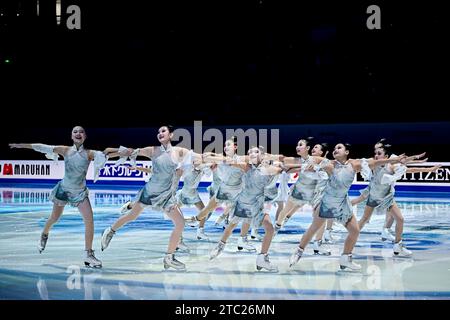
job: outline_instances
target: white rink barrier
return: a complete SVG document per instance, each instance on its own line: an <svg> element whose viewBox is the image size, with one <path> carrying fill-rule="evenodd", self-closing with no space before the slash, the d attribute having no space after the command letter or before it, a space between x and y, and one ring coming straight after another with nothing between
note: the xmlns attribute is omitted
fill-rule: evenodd
<svg viewBox="0 0 450 320"><path fill-rule="evenodd" d="M12 161L6 160L0 160L0 183L12 182L17 183L25 182L32 183L44 183L62 179L64 175L64 161L57 161L45 160L41 161L29 160L16 160ZM443 166L434 173L407 173L395 185L402 186L441 186L450 187L450 162L440 163L435 163L430 162L415 165L413 166L430 167L439 164ZM132 171L127 168L128 165L114 167L114 162L108 162L100 172L99 180L95 183L101 185L103 181L111 184L144 183L151 177L148 173L136 170ZM88 169L87 178L88 182L92 182L94 175L93 163ZM358 173L353 185L365 185L367 184ZM151 167L151 161L138 161L137 166L148 168ZM209 184L212 180L212 176L203 175L202 184ZM291 173L290 183L296 182L296 175Z"/></svg>

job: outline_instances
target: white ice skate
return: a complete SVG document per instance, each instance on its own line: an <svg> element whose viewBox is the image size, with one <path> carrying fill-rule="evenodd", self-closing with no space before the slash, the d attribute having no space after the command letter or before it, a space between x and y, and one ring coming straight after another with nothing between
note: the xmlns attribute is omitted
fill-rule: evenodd
<svg viewBox="0 0 450 320"><path fill-rule="evenodd" d="M44 250L45 249L48 238L48 234L46 234L42 233L40 238L38 242L38 249L39 253L42 253Z"/></svg>
<svg viewBox="0 0 450 320"><path fill-rule="evenodd" d="M402 242L403 241L399 241L399 242L394 244L393 251L395 256L405 257L409 257L412 256L412 252L405 247Z"/></svg>
<svg viewBox="0 0 450 320"><path fill-rule="evenodd" d="M252 252L256 252L256 248L251 244L249 242L246 236L242 237L240 237L238 238L237 247L239 251L244 249L247 251Z"/></svg>
<svg viewBox="0 0 450 320"><path fill-rule="evenodd" d="M110 227L109 227L103 231L101 241L101 250L103 251L108 247L111 240L115 233L115 231Z"/></svg>
<svg viewBox="0 0 450 320"><path fill-rule="evenodd" d="M321 240L315 240L312 245L314 252L314 254L319 255L327 255L325 256L331 255L331 251L326 247L323 245Z"/></svg>
<svg viewBox="0 0 450 320"><path fill-rule="evenodd" d="M210 252L210 260L212 260L222 253L224 249L225 245L225 243L221 241L219 241L219 242L215 248Z"/></svg>
<svg viewBox="0 0 450 320"><path fill-rule="evenodd" d="M185 223L190 226L192 227L196 227L198 225L199 221L197 217L198 216L190 216L192 217L183 218L185 219Z"/></svg>
<svg viewBox="0 0 450 320"><path fill-rule="evenodd" d="M268 254L264 254L260 253L262 254L258 254L256 262L256 267L258 271L264 269L271 272L278 272L278 267L270 262Z"/></svg>
<svg viewBox="0 0 450 320"><path fill-rule="evenodd" d="M251 238L252 240L261 241L262 239L262 238L258 233L258 229L256 228L252 228L251 233Z"/></svg>
<svg viewBox="0 0 450 320"><path fill-rule="evenodd" d="M132 202L130 201L127 202L123 205L121 206L120 210L120 214L127 214L131 212L132 208L131 206Z"/></svg>
<svg viewBox="0 0 450 320"><path fill-rule="evenodd" d="M326 229L324 233L323 239L325 243L329 243L329 244L333 243L333 239L331 233L331 229Z"/></svg>
<svg viewBox="0 0 450 320"><path fill-rule="evenodd" d="M167 253L163 259L164 269L173 268L177 270L186 270L186 268L185 264L176 259L173 253Z"/></svg>
<svg viewBox="0 0 450 320"><path fill-rule="evenodd" d="M181 238L176 249L177 251L189 253L190 251L189 247L185 244L182 238Z"/></svg>
<svg viewBox="0 0 450 320"><path fill-rule="evenodd" d="M390 232L388 228L383 228L381 235L381 236L382 241L389 241L394 242L395 238Z"/></svg>
<svg viewBox="0 0 450 320"><path fill-rule="evenodd" d="M352 255L350 254L342 254L340 258L340 269L342 270L349 269L352 271L360 271L361 269L361 265L357 264L352 261Z"/></svg>
<svg viewBox="0 0 450 320"><path fill-rule="evenodd" d="M85 266L93 268L102 268L102 262L96 258L94 254L94 250L86 250L86 257L84 260L84 262Z"/></svg>
<svg viewBox="0 0 450 320"><path fill-rule="evenodd" d="M199 227L197 230L197 231L196 235L198 240L206 240L208 241L209 239L210 238L206 235L203 227Z"/></svg>
<svg viewBox="0 0 450 320"><path fill-rule="evenodd" d="M291 267L295 265L300 259L302 255L304 250L299 247L297 247L292 255L290 256L289 261L289 267Z"/></svg>

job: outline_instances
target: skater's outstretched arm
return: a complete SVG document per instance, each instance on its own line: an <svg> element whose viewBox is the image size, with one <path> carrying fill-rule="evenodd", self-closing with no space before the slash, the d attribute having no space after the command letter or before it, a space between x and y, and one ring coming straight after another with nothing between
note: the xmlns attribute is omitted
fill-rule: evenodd
<svg viewBox="0 0 450 320"><path fill-rule="evenodd" d="M261 167L261 171L263 175L276 175L280 174L283 170L283 169L281 166L277 165L264 165Z"/></svg>
<svg viewBox="0 0 450 320"><path fill-rule="evenodd" d="M406 164L414 162L415 163L426 162L427 159L420 160L420 158L423 158L425 156L426 152L424 152L424 153L407 157L401 162L404 164Z"/></svg>
<svg viewBox="0 0 450 320"><path fill-rule="evenodd" d="M387 159L378 159L380 160L371 159L368 161L368 165L371 170L375 169L376 167L388 164L402 163L407 160L404 160L409 158L404 154L401 155L396 157L392 157ZM358 159L353 161L359 161L359 165L361 165L361 159ZM358 173L360 171L359 169Z"/></svg>
<svg viewBox="0 0 450 320"><path fill-rule="evenodd" d="M113 148L109 147L104 150L103 152L108 158L123 157L128 157L136 153L136 156L143 156L148 158L152 158L154 154L155 147L151 146L147 147L141 148L137 148L139 149L121 147L119 148Z"/></svg>
<svg viewBox="0 0 450 320"><path fill-rule="evenodd" d="M416 168L418 167L411 168L407 168L406 172L409 173L416 173L425 172L423 173L431 172L435 172L443 166L441 165L437 165L429 168Z"/></svg>
<svg viewBox="0 0 450 320"><path fill-rule="evenodd" d="M38 143L26 144L28 143L10 143L9 146L12 150L13 148L22 149L31 149L45 154L54 153L64 156L70 147L66 146L55 146Z"/></svg>

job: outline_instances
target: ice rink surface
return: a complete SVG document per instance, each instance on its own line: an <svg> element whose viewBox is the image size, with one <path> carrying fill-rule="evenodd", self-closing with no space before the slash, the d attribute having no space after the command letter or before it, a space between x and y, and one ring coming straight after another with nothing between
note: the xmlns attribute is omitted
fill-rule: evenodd
<svg viewBox="0 0 450 320"><path fill-rule="evenodd" d="M46 249L41 255L36 248L39 236L52 207L47 198L52 186L35 186L28 188L0 186L0 299L77 299L135 299L139 300L222 299L228 300L297 299L450 299L450 198L440 196L413 194L404 195L397 193L397 202L405 217L404 242L413 253L413 258L393 257L392 243L381 241L380 233L384 222L384 214L375 214L362 232L353 253L355 261L363 266L361 273L339 271L339 258L347 231L341 226L335 224L333 232L334 243L329 245L332 256L314 256L311 247L307 247L304 255L297 265L289 269L288 259L311 221L311 207L306 207L299 210L275 238L269 251L271 260L279 269L279 273L258 272L255 267L256 253L237 251L238 228L229 240L224 252L213 261L209 261L209 253L219 240L223 229L213 224L221 210L217 210L206 224L205 232L211 240L197 240L195 228L185 226L184 240L190 249L190 253L177 253L175 257L186 264L187 271L164 270L162 261L173 224L159 212L144 211L137 220L125 226L116 233L108 249L102 252L100 248L101 232L118 218L120 205L135 195L138 188L119 190L114 188L91 190L90 199L94 209L95 232L94 243L95 254L103 263L103 269L84 268L84 227L82 219L76 208L67 206L60 220L51 231ZM185 215L195 214L195 208L181 208ZM362 203L357 209L357 217L361 217L364 207ZM208 197L204 189L200 195L206 204ZM251 241L259 251L261 242ZM276 208L270 212L273 219Z"/></svg>

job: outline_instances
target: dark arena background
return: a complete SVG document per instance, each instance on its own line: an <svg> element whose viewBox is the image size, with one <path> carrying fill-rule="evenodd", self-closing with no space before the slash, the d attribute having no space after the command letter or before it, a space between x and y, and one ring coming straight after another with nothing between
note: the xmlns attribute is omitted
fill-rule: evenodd
<svg viewBox="0 0 450 320"><path fill-rule="evenodd" d="M448 101L449 47L448 13L439 1L413 3L406 1L277 1L271 0L209 1L0 0L0 104L1 108L0 161L0 294L2 300L138 299L151 300L190 300L192 307L204 300L258 300L259 304L275 300L421 300L450 298L450 223L450 110ZM118 209L144 186L146 174L123 177L103 170L95 185L90 172L87 179L95 220L94 249L104 268L98 271L85 270L82 264L84 225L77 209L69 206L53 230L45 253L37 254L36 243L53 205L48 198L55 183L63 178L62 169L36 151L9 149L8 143L43 143L51 145L71 145L71 129L77 125L85 127L88 137L85 147L97 150L120 146L139 147L158 145L157 133L160 126L169 124L201 136L203 148L212 142L202 135L209 129L233 129L278 131L279 153L295 157L298 139L311 136L332 146L340 142L352 143L352 158L372 158L374 144L381 138L387 138L395 153L418 154L427 151L428 166L442 165L437 173L406 175L398 182L396 199L405 217L404 241L415 257L397 262L392 256L392 244L380 240L385 215L375 214L360 236L353 257L364 266L362 274L350 277L336 273L347 230L336 223L330 258L307 253L293 271L288 268L288 258L311 222L312 208L303 207L273 240L271 258L279 267L279 275L268 275L254 268L255 255L235 250L236 230L218 263L207 259L223 232L213 222L222 212L220 207L204 227L210 241L198 240L194 229L186 226L184 239L191 252L178 255L188 265L188 273L163 271L162 259L173 224L160 213L149 209L119 232L107 252L99 249L102 232L120 216ZM70 286L68 277L75 274L90 280L90 288ZM358 176L348 194L353 200L367 184ZM199 185L202 201L208 203L207 187L212 180L204 179ZM358 220L363 215L364 203L354 208ZM186 217L196 214L196 208L181 208ZM177 319L173 310L181 303L167 306L167 313ZM373 4L380 10L376 18L368 9ZM147 166L149 159L139 158L139 165ZM270 214L274 220L276 206Z"/></svg>
<svg viewBox="0 0 450 320"><path fill-rule="evenodd" d="M128 131L135 145L154 143L154 130L138 131L134 128L157 128L164 122L179 127L193 126L194 120L201 120L204 127L224 126L228 128L258 125L268 127L291 126L281 140L283 154L289 154L297 138L305 133L331 143L345 140L357 144L361 151L382 137L389 139L407 153L427 149L434 160L442 161L448 158L449 109L446 105L449 50L445 40L448 35L444 12L436 5L418 5L403 1L378 1L381 11L381 29L371 30L366 26L368 1L312 1L300 4L296 1L163 1L154 3L105 1L62 1L58 13L54 1L41 1L38 16L36 2L3 0L0 5L1 11L0 75L4 81L2 87L2 118L7 119L8 134L1 134L1 152L6 156L24 158L27 154L9 153L5 146L13 137L19 141L28 141L30 136L39 140L53 135L55 143L65 143L63 138L68 127L80 124L91 130L89 143L94 147L129 142ZM73 4L81 6L81 29L68 30L66 8Z"/></svg>

